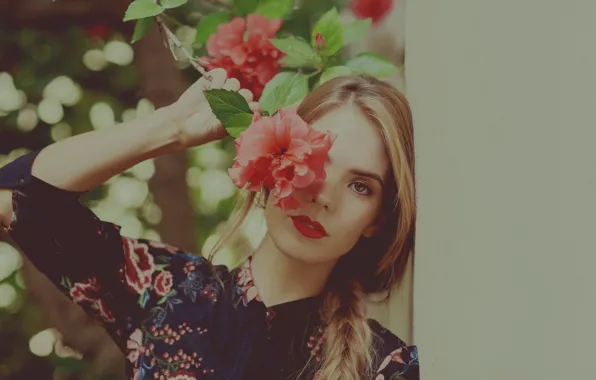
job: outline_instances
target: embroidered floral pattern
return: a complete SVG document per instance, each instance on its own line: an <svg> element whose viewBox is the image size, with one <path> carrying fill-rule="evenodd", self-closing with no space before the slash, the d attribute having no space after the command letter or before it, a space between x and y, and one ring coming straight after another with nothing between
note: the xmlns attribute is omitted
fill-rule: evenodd
<svg viewBox="0 0 596 380"><path fill-rule="evenodd" d="M310 354L314 357L317 362L321 361L322 348L325 340L324 331L320 326L309 338L307 346L310 350Z"/></svg>
<svg viewBox="0 0 596 380"><path fill-rule="evenodd" d="M172 287L173 283L173 276L171 272L167 271L162 271L156 276L154 286L154 291L157 296L164 296L169 293Z"/></svg>
<svg viewBox="0 0 596 380"><path fill-rule="evenodd" d="M145 244L140 243L136 240L124 237L122 239L124 250L124 254L125 264L123 269L125 275L126 283L130 289L140 295L144 293L151 285L151 279L155 269L154 258L149 252L149 247Z"/></svg>
<svg viewBox="0 0 596 380"><path fill-rule="evenodd" d="M400 375L406 373L411 367L415 367L416 374L418 371L418 352L416 346L402 346L392 352L383 359L377 371L378 374L375 380L384 380L386 375ZM390 377L389 379L393 380L395 377ZM396 378L400 380L400 377Z"/></svg>
<svg viewBox="0 0 596 380"><path fill-rule="evenodd" d="M259 302L262 302L257 290L256 286L254 283L251 271L251 258L249 257L244 263L240 269L237 273L237 287L236 292L241 298L243 305L247 306L249 302L255 300Z"/></svg>
<svg viewBox="0 0 596 380"><path fill-rule="evenodd" d="M86 281L74 283L70 289L70 295L73 301L86 309L91 310L92 316L98 316L104 323L111 323L115 322L114 316L107 306L104 300L99 297L101 297L100 292L101 288L97 282L97 278L93 277Z"/></svg>

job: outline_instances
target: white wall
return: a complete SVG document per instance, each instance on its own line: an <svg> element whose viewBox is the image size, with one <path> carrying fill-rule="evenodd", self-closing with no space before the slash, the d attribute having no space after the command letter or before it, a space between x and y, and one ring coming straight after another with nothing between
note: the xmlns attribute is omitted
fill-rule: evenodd
<svg viewBox="0 0 596 380"><path fill-rule="evenodd" d="M415 117L419 200L417 253L414 271L414 341L420 349L422 379L476 380L529 379L596 379L596 122L596 1L507 0L408 1L406 15L406 86Z"/></svg>

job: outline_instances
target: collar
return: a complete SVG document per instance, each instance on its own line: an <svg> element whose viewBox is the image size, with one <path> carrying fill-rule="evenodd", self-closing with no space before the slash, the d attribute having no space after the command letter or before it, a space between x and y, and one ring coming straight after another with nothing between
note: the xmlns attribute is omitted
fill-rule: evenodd
<svg viewBox="0 0 596 380"><path fill-rule="evenodd" d="M251 268L252 262L252 255L249 255L243 262L234 272L235 293L240 299L240 301L245 307L252 303L256 303L264 305L254 281ZM268 312L274 314L285 310L296 311L305 309L311 311L317 310L322 298L322 294L314 296L286 302L272 306L267 308Z"/></svg>

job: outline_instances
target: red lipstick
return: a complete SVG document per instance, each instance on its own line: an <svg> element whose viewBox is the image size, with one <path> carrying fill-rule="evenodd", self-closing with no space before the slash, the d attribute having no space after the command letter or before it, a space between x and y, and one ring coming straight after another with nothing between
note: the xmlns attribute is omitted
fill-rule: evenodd
<svg viewBox="0 0 596 380"><path fill-rule="evenodd" d="M328 236L323 226L319 223L311 219L307 216L303 215L299 215L295 216L290 216L296 229L304 236L313 239L319 239Z"/></svg>

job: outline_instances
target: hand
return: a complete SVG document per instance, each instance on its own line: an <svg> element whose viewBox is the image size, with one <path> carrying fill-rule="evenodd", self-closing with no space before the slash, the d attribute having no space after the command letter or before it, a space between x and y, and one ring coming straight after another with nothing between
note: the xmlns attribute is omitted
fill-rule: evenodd
<svg viewBox="0 0 596 380"><path fill-rule="evenodd" d="M186 90L178 100L167 108L167 117L174 125L180 144L185 148L196 146L212 141L221 139L229 135L219 120L215 117L205 96L203 91L211 89L219 89L219 88L237 91L245 98L253 110L258 109L258 102L252 102L253 98L253 94L248 89L240 89L240 84L238 80L234 78L227 78L226 70L218 68L208 72L209 81L206 77L202 77Z"/></svg>

